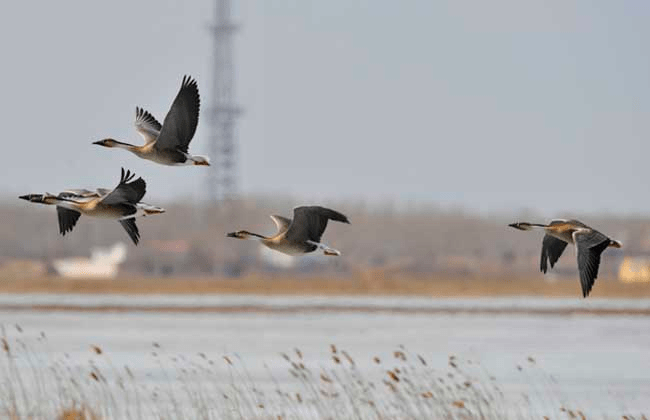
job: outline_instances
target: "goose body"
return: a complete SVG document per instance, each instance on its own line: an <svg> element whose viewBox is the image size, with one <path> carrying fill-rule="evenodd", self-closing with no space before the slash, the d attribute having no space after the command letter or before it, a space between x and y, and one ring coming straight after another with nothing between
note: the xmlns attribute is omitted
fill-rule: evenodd
<svg viewBox="0 0 650 420"><path fill-rule="evenodd" d="M319 206L303 206L294 208L294 220L275 215L270 216L276 225L277 231L275 235L268 237L243 230L227 233L227 237L258 240L269 248L285 254L294 256L301 255L321 249L326 256L339 256L340 252L320 242L329 220L350 224L348 218L339 212Z"/></svg>
<svg viewBox="0 0 650 420"><path fill-rule="evenodd" d="M141 236L135 221L135 217L164 213L165 209L140 202L146 192L146 182L141 178L133 180L136 175L122 169L120 183L112 190L100 188L96 190L78 189L65 190L56 195L47 193L43 194L29 194L18 197L31 202L49 205L55 205L57 210L59 230L62 235L72 231L81 215L98 218L118 220L133 242L137 245Z"/></svg>
<svg viewBox="0 0 650 420"><path fill-rule="evenodd" d="M159 164L171 166L187 166L192 165L209 166L209 159L204 156L189 154L188 149L197 127L198 123L200 104L200 99L197 82L189 76L184 76L180 90L162 124L160 124L152 114L140 107L136 107L135 129L146 142L142 145L134 145L109 138L92 143L109 148L121 148L129 151L139 157Z"/></svg>
<svg viewBox="0 0 650 420"><path fill-rule="evenodd" d="M512 223L508 226L521 230L542 229L545 233L542 244L540 270L545 274L548 270L548 264L552 269L569 243L576 247L577 260L583 298L588 296L597 277L602 252L609 247L621 248L622 244L618 241L611 239L598 231L577 220L569 220L557 219L551 221L548 225L523 222Z"/></svg>

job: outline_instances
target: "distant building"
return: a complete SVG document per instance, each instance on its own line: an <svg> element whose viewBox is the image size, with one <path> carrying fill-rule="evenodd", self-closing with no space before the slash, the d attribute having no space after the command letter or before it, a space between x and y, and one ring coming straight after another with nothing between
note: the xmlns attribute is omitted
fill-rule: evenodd
<svg viewBox="0 0 650 420"><path fill-rule="evenodd" d="M53 261L53 266L58 275L65 277L88 278L110 278L116 276L120 265L126 258L127 249L125 243L118 243L109 249L94 249L91 253L91 258L86 258L82 257L59 259Z"/></svg>
<svg viewBox="0 0 650 420"><path fill-rule="evenodd" d="M626 283L643 283L650 282L650 258L646 257L625 257L619 267L618 276L619 281Z"/></svg>

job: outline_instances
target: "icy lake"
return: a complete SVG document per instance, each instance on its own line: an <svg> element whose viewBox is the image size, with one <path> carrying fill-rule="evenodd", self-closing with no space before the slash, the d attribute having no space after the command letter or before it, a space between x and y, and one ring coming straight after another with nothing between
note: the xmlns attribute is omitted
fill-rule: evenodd
<svg viewBox="0 0 650 420"><path fill-rule="evenodd" d="M247 380L262 388L276 386L292 387L293 379L281 354L293 354L298 348L306 365L317 368L332 365L332 344L350 354L356 361L358 369L369 377L386 371L378 368L372 360L392 361L397 350L404 349L411 355L421 355L429 361L431 368L443 371L448 368L449 358L481 364L482 379L493 378L510 403L516 405L526 401L535 413L567 406L579 408L599 417L650 414L650 316L625 313L629 310L643 311L650 308L648 300L506 299L308 298L142 296L138 297L101 296L1 295L0 300L0 321L8 338L26 343L29 363L16 352L17 364L38 370L63 359L71 371L82 370L101 358L107 358L115 371L127 366L140 383L149 382L152 388L168 386L176 380L174 369L161 369L161 358L174 359L175 366L200 357L223 361L223 355L245 364ZM582 313L575 311L585 307L622 312ZM94 354L92 346L101 347L102 355ZM192 375L184 375L184 381L191 381ZM39 340L42 332L47 340Z"/></svg>

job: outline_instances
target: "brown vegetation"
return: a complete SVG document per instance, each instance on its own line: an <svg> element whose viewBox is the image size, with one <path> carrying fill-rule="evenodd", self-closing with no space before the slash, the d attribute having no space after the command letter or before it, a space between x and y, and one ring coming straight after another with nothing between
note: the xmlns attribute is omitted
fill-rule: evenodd
<svg viewBox="0 0 650 420"><path fill-rule="evenodd" d="M87 408L82 408L73 407L62 409L61 413L57 416L57 420L99 420L99 417L95 415L92 411Z"/></svg>
<svg viewBox="0 0 650 420"><path fill-rule="evenodd" d="M87 279L73 279L50 276L27 278L0 278L0 293L90 293L151 294L246 294L269 295L349 295L451 297L522 296L577 297L581 294L578 277L562 277L551 283L546 281L542 275L497 277L393 274L357 274L356 275L312 276L264 275L258 274L235 278L197 277L121 277L109 280ZM643 298L650 297L650 287L646 284L622 283L610 278L599 278L590 297Z"/></svg>
<svg viewBox="0 0 650 420"><path fill-rule="evenodd" d="M243 361L236 354L219 356L202 353L178 356L168 354L162 346L154 343L150 357L155 359L166 381L160 386L150 387L127 366L115 366L108 355L91 346L86 363L65 359L49 361L38 359L38 363L19 370L19 361L34 359L33 348L26 343L34 343L19 329L20 338L10 338L3 329L2 337L18 353L0 352L0 414L12 420L96 420L113 418L202 419L244 419L255 418L292 420L315 419L425 419L494 420L546 418L571 419L586 417L587 410L569 408L556 383L530 358L517 366L523 381L530 385L530 392L506 394L478 360L464 360L454 355L448 357L446 368L432 368L433 362L398 345L384 361L375 356L372 365L333 345L330 349L330 362L316 364L298 348L282 354L288 375L280 381L272 375L261 383L254 383ZM625 414L623 418L647 419L641 413L638 417ZM36 345L48 346L46 339L40 338ZM370 370L360 370L359 365L369 366Z"/></svg>

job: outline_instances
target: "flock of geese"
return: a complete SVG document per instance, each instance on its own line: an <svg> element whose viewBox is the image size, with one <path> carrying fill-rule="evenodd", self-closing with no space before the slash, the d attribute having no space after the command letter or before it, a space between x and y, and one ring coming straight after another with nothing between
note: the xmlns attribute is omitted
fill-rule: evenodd
<svg viewBox="0 0 650 420"><path fill-rule="evenodd" d="M197 82L186 75L182 81L180 89L161 125L151 113L142 108L136 107L134 127L144 140L144 145L135 145L108 138L92 143L107 148L119 148L127 150L140 158L168 166L210 166L209 157L189 154L188 148L198 126L200 99ZM18 197L31 202L56 206L60 233L64 235L72 231L81 215L118 220L136 246L141 238L135 221L137 217L164 213L165 209L141 202L146 192L146 182L122 167L120 181L114 189L99 188L93 191L85 189L69 189L56 194L29 194ZM295 207L293 220L277 215L270 216L279 229L276 235L268 237L242 230L226 236L243 239L255 239L272 249L291 255L298 255L321 249L325 255L338 256L340 252L320 242L329 220L350 223L346 216L333 210L317 206Z"/></svg>
<svg viewBox="0 0 650 420"><path fill-rule="evenodd" d="M189 76L184 76L181 87L161 125L151 113L136 106L135 129L144 139L144 145L134 145L109 138L92 143L107 148L119 148L127 150L140 158L168 166L210 166L209 157L189 154L188 148L198 126L200 99L197 82ZM72 231L81 215L92 217L118 220L136 246L141 238L136 222L137 217L164 213L165 209L141 202L146 192L146 182L140 177L134 180L135 174L122 168L119 184L113 189L98 188L94 191L85 189L69 189L56 194L29 194L18 197L31 202L56 206L60 234L64 235ZM621 243L576 220L553 220L548 225L522 222L513 223L508 226L521 230L541 229L545 232L542 244L540 270L545 273L554 266L569 243L574 244L576 248L578 267L583 297L588 297L597 276L602 252L609 247L621 248ZM256 240L271 249L293 256L314 252L319 249L327 256L339 256L340 252L320 242L329 220L350 224L348 218L337 211L318 206L301 206L293 209L293 219L275 215L270 216L277 226L277 233L269 237L243 230L227 233L227 237Z"/></svg>

